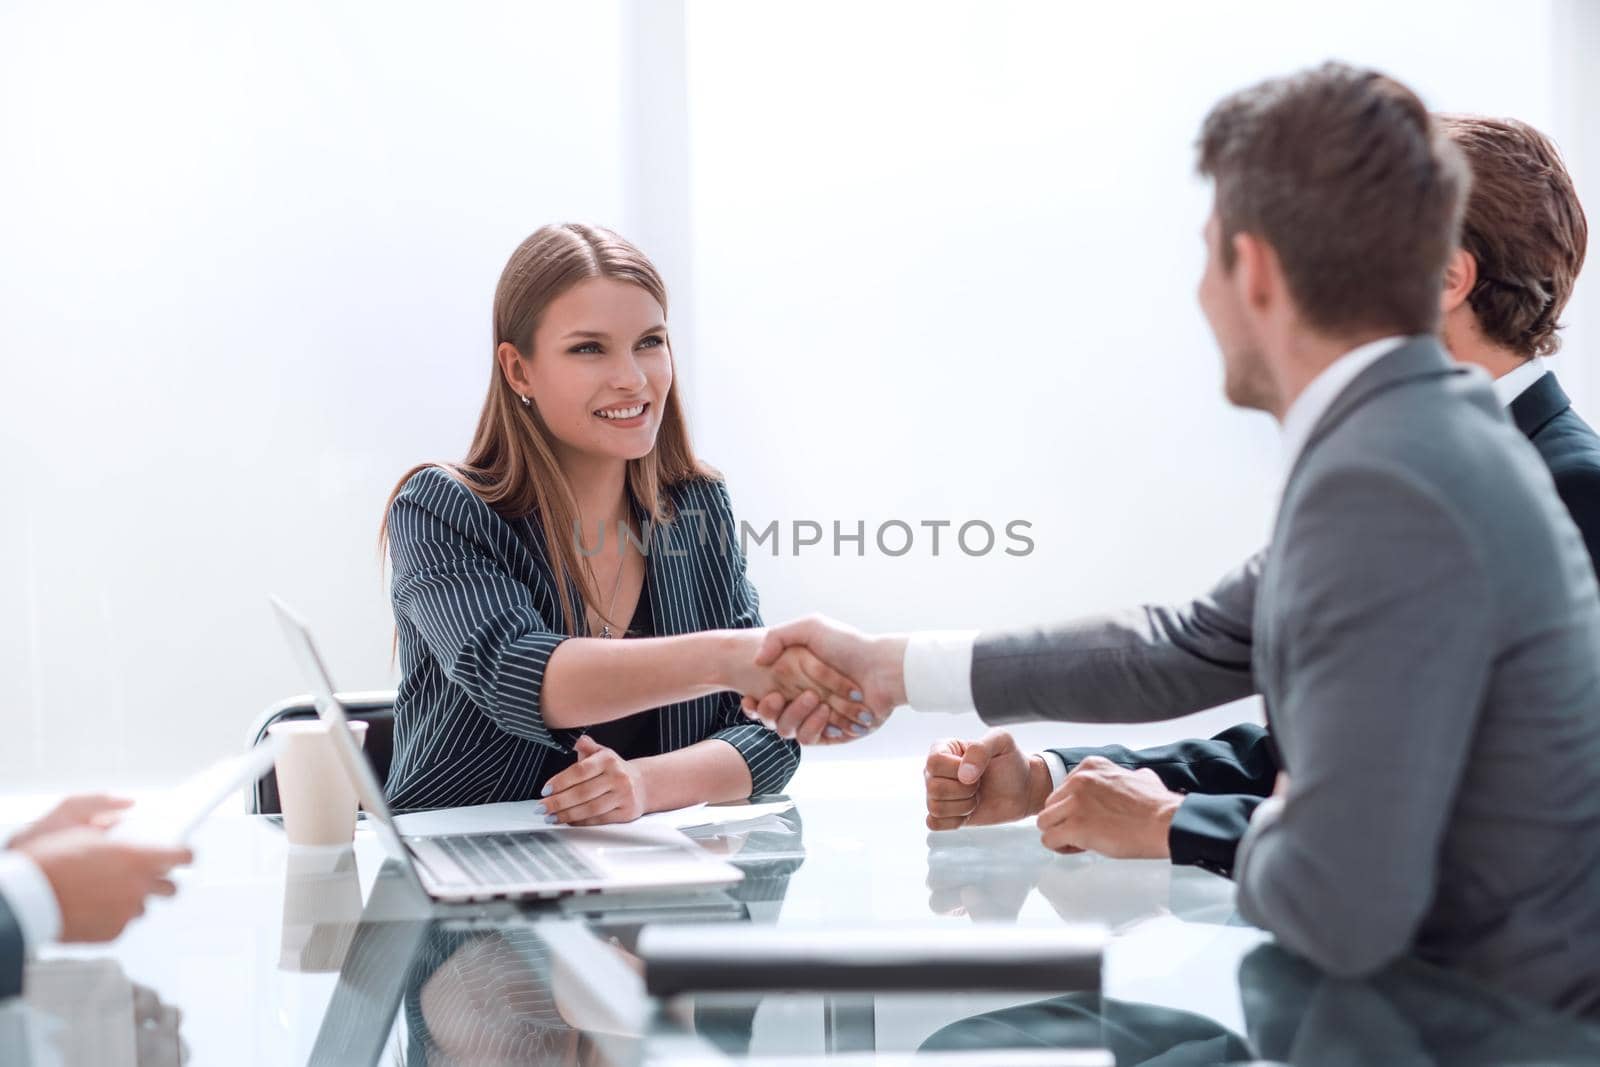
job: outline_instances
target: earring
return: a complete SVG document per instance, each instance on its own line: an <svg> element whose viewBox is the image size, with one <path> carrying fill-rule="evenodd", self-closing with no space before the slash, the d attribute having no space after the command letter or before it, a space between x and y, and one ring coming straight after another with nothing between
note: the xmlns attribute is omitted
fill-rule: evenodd
<svg viewBox="0 0 1600 1067"><path fill-rule="evenodd" d="M531 401L528 396L519 394L519 398L524 406L531 406Z"/></svg>

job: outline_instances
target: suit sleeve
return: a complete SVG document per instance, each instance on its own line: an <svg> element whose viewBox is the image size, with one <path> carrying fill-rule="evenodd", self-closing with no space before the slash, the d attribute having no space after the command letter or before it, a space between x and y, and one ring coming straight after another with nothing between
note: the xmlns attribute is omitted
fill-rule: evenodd
<svg viewBox="0 0 1600 1067"><path fill-rule="evenodd" d="M797 741L784 739L764 725L752 722L743 715L739 693L726 692L718 695L718 730L710 736L732 745L746 761L752 780L752 795L781 792L797 769L800 758L800 747ZM747 563L739 541L730 499L724 484L717 482L715 499L710 506L712 527L717 533L724 551L716 554L707 553L701 558L714 559L721 564L715 585L720 587L720 602L729 605L728 628L754 628L763 626L757 591L747 577Z"/></svg>
<svg viewBox="0 0 1600 1067"><path fill-rule="evenodd" d="M1168 843L1171 860L1174 864L1196 866L1225 877L1234 877L1239 848L1257 808L1264 802L1265 798L1249 794L1197 794L1184 797L1169 828Z"/></svg>
<svg viewBox="0 0 1600 1067"><path fill-rule="evenodd" d="M1284 687L1272 713L1290 784L1286 802L1271 798L1259 808L1238 851L1239 913L1330 974L1351 977L1371 973L1407 951L1436 891L1438 857L1488 683L1496 614L1486 562L1460 519L1402 471L1339 468L1307 485L1284 538L1278 593L1289 606L1282 646Z"/></svg>
<svg viewBox="0 0 1600 1067"><path fill-rule="evenodd" d="M562 743L544 724L540 701L543 677L550 655L569 636L558 632L534 604L530 588L510 575L482 539L483 534L473 516L476 499L467 499L471 492L442 471L430 469L415 474L395 499L390 512L390 550L393 566L392 595L395 611L419 630L428 650L451 680L464 689L477 707L503 731L562 750Z"/></svg>
<svg viewBox="0 0 1600 1067"><path fill-rule="evenodd" d="M1593 565L1600 571L1600 470L1588 465L1552 471L1557 493L1579 530Z"/></svg>
<svg viewBox="0 0 1600 1067"><path fill-rule="evenodd" d="M4 896L0 894L0 1002L19 995L22 991L25 954L25 946L20 924Z"/></svg>
<svg viewBox="0 0 1600 1067"><path fill-rule="evenodd" d="M1107 746L1053 749L1070 770L1088 756L1098 756L1131 770L1148 769L1155 773L1169 789L1186 793L1271 795L1280 764L1266 728L1243 722L1207 740L1191 739L1168 745L1133 751L1122 746Z"/></svg>
<svg viewBox="0 0 1600 1067"><path fill-rule="evenodd" d="M1197 866L1225 876L1232 876L1237 849L1258 804L1271 794L1280 766L1276 751L1264 726L1246 723L1235 726L1208 740L1193 739L1145 750L1130 750L1121 746L1053 750L1070 769L1093 754L1132 770L1149 769L1170 789L1187 794L1170 826L1168 846L1174 864Z"/></svg>
<svg viewBox="0 0 1600 1067"><path fill-rule="evenodd" d="M972 681L974 701L983 720L994 725L1042 719L1089 722L1141 722L1173 718L1255 694L1251 663L1255 593L1261 566L1260 553L1224 578L1208 595L1178 607L1150 607L1051 626L981 633L974 647Z"/></svg>

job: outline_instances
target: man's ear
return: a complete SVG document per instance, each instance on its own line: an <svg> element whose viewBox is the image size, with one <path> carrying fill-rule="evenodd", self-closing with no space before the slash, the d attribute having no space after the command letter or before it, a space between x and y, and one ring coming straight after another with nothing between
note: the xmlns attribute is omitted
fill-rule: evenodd
<svg viewBox="0 0 1600 1067"><path fill-rule="evenodd" d="M1441 310L1446 316L1466 302L1476 285L1478 275L1475 257L1464 249L1456 248L1446 264L1441 295Z"/></svg>
<svg viewBox="0 0 1600 1067"><path fill-rule="evenodd" d="M1234 276L1242 305L1247 306L1257 312L1264 312L1274 301L1287 298L1287 288L1276 253L1266 242L1247 232L1238 232L1232 238L1235 261Z"/></svg>

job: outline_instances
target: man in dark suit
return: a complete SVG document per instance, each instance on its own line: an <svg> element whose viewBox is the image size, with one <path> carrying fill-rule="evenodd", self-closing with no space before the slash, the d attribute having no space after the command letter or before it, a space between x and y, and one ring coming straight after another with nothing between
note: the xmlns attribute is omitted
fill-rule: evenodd
<svg viewBox="0 0 1600 1067"><path fill-rule="evenodd" d="M1559 351L1559 318L1570 297L1585 258L1587 230L1583 209L1556 147L1542 133L1516 120L1446 115L1440 124L1464 153L1473 172L1473 185L1463 223L1461 243L1447 271L1443 301L1443 337L1456 360L1481 366L1495 381L1496 392L1518 428L1531 440L1551 472L1558 493L1582 533L1591 558L1600 560L1600 439L1577 414L1543 358Z"/></svg>
<svg viewBox="0 0 1600 1067"><path fill-rule="evenodd" d="M191 861L188 849L137 846L112 840L105 832L128 802L105 796L83 795L67 798L42 818L18 831L0 850L0 1002L23 992L23 971L27 953L50 941L96 942L113 940L143 909L149 895L171 896L176 889L167 876L172 867Z"/></svg>
<svg viewBox="0 0 1600 1067"><path fill-rule="evenodd" d="M1559 321L1585 257L1587 224L1573 184L1554 145L1537 130L1516 120L1444 115L1441 126L1466 157L1474 176L1459 243L1446 270L1442 300L1442 337L1455 360L1483 368L1492 378L1498 400L1541 456L1593 559L1600 568L1600 438L1577 413L1543 357L1559 350ZM1059 749L1033 757L1048 770L1052 790L1068 783L1080 813L1076 846L1125 857L1164 858L1232 875L1236 851L1255 809L1271 793L1281 765L1267 729L1246 722L1214 736L1134 752L1119 746ZM964 761L983 764L1015 745L1005 731L993 731L979 742L947 742L929 757L929 774L935 778ZM988 814L979 782L972 782L973 808L981 823ZM988 782L984 786L1006 794L1006 783Z"/></svg>

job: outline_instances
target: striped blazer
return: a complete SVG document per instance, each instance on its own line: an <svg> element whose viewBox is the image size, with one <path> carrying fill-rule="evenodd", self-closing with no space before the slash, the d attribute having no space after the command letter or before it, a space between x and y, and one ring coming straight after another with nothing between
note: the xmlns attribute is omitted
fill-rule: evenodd
<svg viewBox="0 0 1600 1067"><path fill-rule="evenodd" d="M578 731L548 728L541 715L540 690L546 663L565 635L554 578L540 525L528 518L506 521L449 472L427 467L406 481L389 511L392 595L403 675L395 708L395 749L385 792L396 809L419 809L536 798L548 777L571 765ZM660 636L761 625L757 594L749 582L728 495L721 481L696 479L669 490L678 518L657 528L648 543L646 574L653 634ZM724 692L666 706L657 718L659 751L667 752L713 737L731 744L748 763L755 794L781 791L799 762L799 746L744 718L737 693Z"/></svg>

